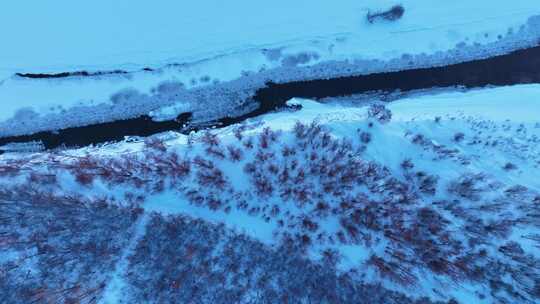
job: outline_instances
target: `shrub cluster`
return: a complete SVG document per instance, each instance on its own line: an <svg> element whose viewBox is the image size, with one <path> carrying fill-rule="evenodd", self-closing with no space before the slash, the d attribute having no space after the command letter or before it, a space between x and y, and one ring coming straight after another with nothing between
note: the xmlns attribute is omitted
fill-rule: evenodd
<svg viewBox="0 0 540 304"><path fill-rule="evenodd" d="M107 274L116 262L131 233L129 229L142 210L136 209L120 208L104 200L89 200L78 195L68 195L58 196L53 193L40 191L27 186L0 189L0 274L0 303L95 303L102 293L108 279Z"/></svg>
<svg viewBox="0 0 540 304"><path fill-rule="evenodd" d="M331 253L327 254L328 258L324 264L318 264L307 260L293 244L286 244L274 250L244 236L228 232L220 225L213 225L203 221L180 216L168 217L153 215L143 239L139 242L134 254L129 259L129 271L126 278L129 283L128 302L174 303L426 303L434 303L425 298L411 299L398 292L393 292L379 286L361 283L354 279L352 274L339 274L331 262Z"/></svg>
<svg viewBox="0 0 540 304"><path fill-rule="evenodd" d="M401 5L396 5L385 11L372 12L370 11L368 12L366 17L368 22L371 24L378 21L391 21L389 22L395 21L401 18L404 14L405 10L403 6Z"/></svg>
<svg viewBox="0 0 540 304"><path fill-rule="evenodd" d="M340 264L340 247L347 244L372 253L360 269L374 271L380 278L400 285L415 286L427 272L438 280L482 283L486 293L501 302L533 302L539 298L539 259L526 253L518 242L509 239L515 231L530 231L522 237L540 244L538 217L540 213L539 194L522 186L514 186L498 192L504 185L483 174L466 174L445 183L430 169L420 170L411 159L405 159L397 172L367 158L364 147L373 141L368 132L360 132L353 138L337 138L324 126L315 123L307 124L297 123L290 133L265 128L256 135L244 135L245 127L234 130L234 138L225 143L215 134L207 131L197 138L191 138L188 151L174 150L159 140L147 140L142 152L111 157L91 155L77 156L53 155L37 160L32 158L6 162L0 165L0 177L25 179L40 189L55 189L63 194L58 177L67 172L81 185L82 193L91 192L98 180L112 189L128 190L123 199L129 203L140 203L150 194L173 190L184 195L189 203L212 210L230 212L233 208L277 225L273 234L285 252L302 257L316 249L329 264ZM205 301L253 302L285 298L293 302L298 299L309 302L309 296L291 287L290 298L270 286L280 283L260 275L264 272L272 273L278 271L263 267L251 277L241 269L253 269L260 264L273 263L256 254L267 249L255 242L226 234L222 228L208 227L206 223L179 218L165 218L155 215L149 227L151 233L144 236L130 262L133 271L128 275L131 284L141 290L133 292L138 299L164 301L166 296L185 300L199 298ZM88 218L79 221L90 228L109 220L107 228L119 235L125 235L129 223L100 214L100 202L92 200L85 204L95 206L77 211ZM412 143L435 155L434 162L444 158L458 159L459 153L418 134L410 133ZM34 221L34 214L41 214L22 204L19 208L29 208L27 212L18 210L4 227L25 235L31 233L31 222L15 221L20 212ZM243 261L236 252L216 253L216 248L223 248L228 241L249 253ZM369 115L382 122L388 121L391 115L385 108L373 107ZM74 211L67 217L58 208L49 210L48 218L59 218L72 226ZM85 245L91 239L102 240L104 235L116 242L110 234L92 236L78 242ZM57 194L40 200L69 204ZM167 253L170 257L158 260L149 258L154 252ZM57 283L55 291L76 286ZM309 278L302 276L297 285L310 284ZM118 251L110 249L109 257L112 264ZM253 292L258 284L265 287L256 297ZM124 214L125 210L118 208L106 214ZM324 299L331 302L342 294L333 294ZM231 261L225 261L224 254L232 255ZM93 278L91 282L104 282L101 278ZM9 239L18 236L3 232ZM154 288L141 289L145 283ZM33 252L28 246L20 251ZM78 196L75 202L86 199Z"/></svg>

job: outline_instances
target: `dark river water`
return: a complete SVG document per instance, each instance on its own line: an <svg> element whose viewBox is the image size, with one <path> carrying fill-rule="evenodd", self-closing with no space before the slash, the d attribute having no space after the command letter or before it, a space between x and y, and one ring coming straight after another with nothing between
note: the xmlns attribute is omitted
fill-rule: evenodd
<svg viewBox="0 0 540 304"><path fill-rule="evenodd" d="M423 89L462 86L468 88L478 88L490 85L495 86L535 83L540 83L540 46L517 51L506 55L445 66L374 74L284 83L267 83L265 87L258 89L252 97L260 106L255 110L239 117L225 118L206 124L205 128L227 126L284 107L287 100L296 97L316 99L345 96L377 91L381 92L410 91ZM41 142L46 149L61 147L78 147L108 142L123 140L125 136L146 136L170 130L179 131L185 133L202 128L190 124L191 113L183 113L174 120L155 122L148 116L80 127L68 128L52 132L43 132L27 135L0 138L0 146L10 143ZM47 78L47 74L23 74L27 77ZM51 75L53 77L65 77L64 73Z"/></svg>

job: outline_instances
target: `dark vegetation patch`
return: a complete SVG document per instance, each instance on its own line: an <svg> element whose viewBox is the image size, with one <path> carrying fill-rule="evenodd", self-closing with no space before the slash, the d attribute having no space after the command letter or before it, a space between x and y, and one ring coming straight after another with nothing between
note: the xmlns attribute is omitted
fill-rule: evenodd
<svg viewBox="0 0 540 304"><path fill-rule="evenodd" d="M130 228L141 212L137 209L120 208L103 199L89 199L77 194L67 195L58 195L51 191L45 191L29 185L36 184L55 184L55 176L33 175L33 183L24 186L2 187L0 193L0 303L20 304L35 303L96 303L103 291L109 278L108 274L119 257L121 250L125 247L130 235Z"/></svg>
<svg viewBox="0 0 540 304"><path fill-rule="evenodd" d="M403 14L404 16L405 11L404 7L401 5L396 5L385 11L379 11L375 12L369 11L366 16L367 21L372 24L373 23L383 21L388 21L392 22L402 18Z"/></svg>
<svg viewBox="0 0 540 304"><path fill-rule="evenodd" d="M426 273L446 282L481 284L483 292L478 297L490 296L500 302L534 303L540 296L538 275L540 260L509 239L514 232L529 230L524 237L540 245L540 239L535 232L540 206L536 192L519 185L507 187L484 174L466 173L444 184L433 171L420 171L410 158L403 161L400 172L393 172L382 164L363 157L364 147L372 141L363 140L365 131L359 130L354 138L337 139L322 125L297 123L290 134L266 128L254 135L246 135L247 126L239 126L234 132L236 140L225 145L215 133L207 132L189 140L189 150L177 152L158 139L146 139L144 150L138 154L123 154L113 157L89 155L71 157L52 154L46 159L5 162L0 167L0 175L9 178L25 178L28 184L52 188L59 173L69 173L82 188L91 191L97 182L111 188L129 189L124 199L133 204L143 202L147 195L173 190L181 194L192 205L226 213L233 210L276 224L272 237L282 246L276 256L270 256L260 244L239 236L225 235L201 221L194 221L183 218L154 218L145 234L129 264L136 270L127 275L137 290L130 292L143 300L166 297L189 297L208 302L233 299L246 302L291 296L287 300L302 299L307 302L313 295L338 302L346 301L342 293L351 297L350 290L310 289L313 277L325 284L342 284L333 267L323 265L322 275L318 266L299 259L315 247L334 264L341 262L336 246L355 245L367 250L381 247L349 275L372 269L380 282L390 281L404 288L415 288ZM411 143L438 157L431 160L456 158L459 152L450 151L417 133ZM246 174L248 190L241 190L230 179L231 174ZM223 171L223 164L235 165L244 173ZM336 226L323 225L327 220L338 220ZM225 253L228 242L234 245L231 252ZM242 248L243 255L237 256L236 247ZM281 263L293 268L275 268ZM253 286L263 286L255 294ZM153 288L140 289L147 283ZM168 258L151 258L161 254Z"/></svg>
<svg viewBox="0 0 540 304"><path fill-rule="evenodd" d="M403 295L372 284L363 284L355 281L350 274L338 274L330 251L321 265L305 260L293 243L272 250L258 242L244 236L230 233L222 226L212 225L203 221L180 216L163 217L154 214L147 228L147 232L136 248L135 253L129 259L129 270L127 277L130 287L127 291L131 302L174 303L344 303L434 303L425 298L414 300Z"/></svg>

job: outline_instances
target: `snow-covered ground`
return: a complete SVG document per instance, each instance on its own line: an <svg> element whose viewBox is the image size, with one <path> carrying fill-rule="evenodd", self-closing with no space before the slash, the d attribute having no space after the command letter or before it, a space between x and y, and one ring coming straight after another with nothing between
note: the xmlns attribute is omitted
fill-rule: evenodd
<svg viewBox="0 0 540 304"><path fill-rule="evenodd" d="M399 56L403 53L428 53L453 48L459 43L490 42L496 41L498 35L506 35L509 30L517 31L529 17L540 12L536 2L529 0L494 3L487 1L469 1L461 0L434 4L428 0L401 1L407 12L398 23L373 26L366 24L365 16L368 10L383 10L395 5L395 1L383 0L353 1L349 0L332 3L325 1L288 1L280 0L264 3L242 0L227 3L216 0L207 0L185 3L169 0L162 0L153 2L120 0L113 3L103 0L76 4L70 1L60 0L48 3L37 3L27 0L7 4L0 14L3 42L0 66L4 73L23 72L53 72L86 69L102 69L131 68L162 65L166 63L186 63L253 49L274 48L297 45L300 51L311 45L317 51L317 44L334 43L335 56L357 55L367 59L380 59ZM336 42L342 39L344 45Z"/></svg>
<svg viewBox="0 0 540 304"><path fill-rule="evenodd" d="M90 4L74 4L69 1L56 1L55 5L22 1L10 3L0 14L3 41L0 59L0 135L14 135L107 121L150 113L158 117L168 118L188 110L195 111L195 119L210 119L243 112L254 105L243 105L244 99L268 80L281 81L383 71L444 64L499 54L536 44L540 35L538 17L532 17L540 14L536 1L522 0L494 4L488 1L452 1L433 5L431 1L403 1L405 12L403 18L395 22L368 23L365 17L368 11L385 10L396 3L389 1L342 1L338 4L322 1L274 1L265 4L246 1L227 2L206 0L188 4L165 0L152 3L122 0L113 2L94 1ZM117 69L134 73L60 79L28 79L17 77L14 73L51 73L81 71L107 71ZM147 67L152 68L153 72L140 70Z"/></svg>
<svg viewBox="0 0 540 304"><path fill-rule="evenodd" d="M338 270L352 275L359 283L383 283L384 288L404 293L413 298L428 297L433 300L456 300L460 303L494 303L503 299L528 303L537 301L538 254L540 227L537 219L540 194L540 123L540 85L522 85L411 97L388 105L393 117L389 122L380 122L368 113L370 108L345 106L334 102L324 104L295 98L288 103L302 106L302 110L267 114L244 123L213 131L182 135L171 132L143 142L120 143L102 147L67 151L58 154L38 153L19 164L23 169L1 181L6 188L34 174L35 187L41 187L40 174L57 176L56 193L79 193L86 197L107 197L122 204L136 203L148 212L156 212L166 215L184 215L219 224L274 248L288 241L299 244L306 257L317 263L332 254L338 255ZM121 277L128 265L123 255L117 263L113 286L119 281L129 293L129 284ZM22 156L6 154L1 159L5 164ZM110 295L118 296L119 289Z"/></svg>
<svg viewBox="0 0 540 304"><path fill-rule="evenodd" d="M221 128L183 134L171 131L146 138L75 149L0 154L0 301L108 303L164 302L170 293L179 297L206 291L201 303L226 303L228 298L212 298L220 291L233 289L238 303L264 302L258 284L291 294L300 288L280 289L285 282L299 280L302 291L313 287L339 293L342 289L321 287L302 275L320 278L332 271L333 284L349 285L357 293L371 285L397 303L404 303L395 297L451 303L536 303L540 302L540 84L469 89L433 88L413 92L387 104L377 99L377 95L327 98L322 101L294 98L287 102L291 107ZM194 122L247 113L258 106L249 98L268 81L285 82L437 66L494 56L537 45L540 40L540 8L534 0L497 1L457 1L404 0L405 15L395 22L366 21L366 13L390 8L397 3L388 0L344 1L273 1L269 2L201 0L188 4L172 0L146 1L40 2L22 0L4 5L0 13L0 137L115 120L149 113L156 120L172 119L181 112L193 112ZM83 71L94 72L121 70L127 73L43 79L22 78L15 73L55 73ZM281 261L289 255L294 257L292 264L266 265L263 261ZM308 298L285 298L310 303Z"/></svg>

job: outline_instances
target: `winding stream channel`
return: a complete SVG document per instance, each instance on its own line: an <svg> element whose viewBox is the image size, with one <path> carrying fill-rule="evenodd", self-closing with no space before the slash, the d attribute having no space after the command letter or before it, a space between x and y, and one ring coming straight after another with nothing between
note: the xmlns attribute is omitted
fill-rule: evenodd
<svg viewBox="0 0 540 304"><path fill-rule="evenodd" d="M540 46L516 51L505 55L444 66L354 76L283 83L267 83L265 87L258 89L251 98L260 106L250 113L237 117L228 117L200 126L190 124L191 113L183 113L173 120L156 122L150 116L144 115L136 118L52 131L40 132L28 135L4 137L0 139L0 146L13 143L40 142L45 149L53 149L59 147L78 147L122 140L127 136L146 136L171 130L187 133L193 130L211 127L223 127L285 107L286 101L294 97L317 99L332 97L339 97L371 92L391 93L396 91L405 92L423 89L453 87L478 88L488 86L500 86L520 84L540 83ZM42 74L29 74L25 76L38 78L47 76ZM0 148L0 153L5 152Z"/></svg>

